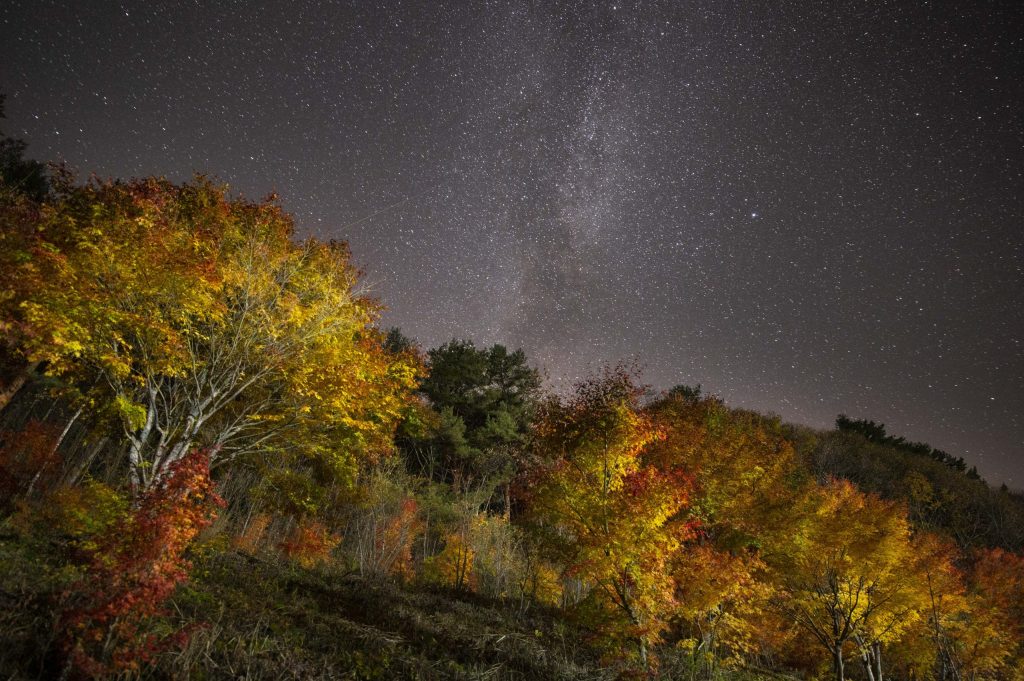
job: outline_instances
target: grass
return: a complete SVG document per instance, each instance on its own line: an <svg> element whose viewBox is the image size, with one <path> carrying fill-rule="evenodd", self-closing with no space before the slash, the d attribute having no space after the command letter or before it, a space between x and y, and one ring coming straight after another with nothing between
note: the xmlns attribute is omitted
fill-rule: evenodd
<svg viewBox="0 0 1024 681"><path fill-rule="evenodd" d="M367 579L332 568L304 569L274 556L253 556L233 550L205 550L195 560L191 580L175 593L167 619L154 625L169 632L181 627L191 628L191 640L184 649L162 654L153 665L133 676L146 679L351 680L379 679L608 680L618 678L620 670L603 666L596 653L587 646L588 634L557 611L532 605L488 599L473 594L399 585L392 581ZM61 670L56 641L56 613L61 591L74 577L74 572L53 559L61 552L12 534L0 536L0 678L14 680L59 678ZM696 680L697 676L684 662L663 650L663 678ZM784 678L769 672L724 672L715 675L718 681L755 681Z"/></svg>
<svg viewBox="0 0 1024 681"><path fill-rule="evenodd" d="M213 553L197 567L197 576L175 597L175 608L181 621L208 623L195 632L188 648L179 654L166 655L151 673L156 677L279 679L613 679L582 643L585 635L537 608L524 611L509 603L490 601L468 594L403 588L391 582L371 580L327 570L302 570L275 560L263 560L235 552Z"/></svg>

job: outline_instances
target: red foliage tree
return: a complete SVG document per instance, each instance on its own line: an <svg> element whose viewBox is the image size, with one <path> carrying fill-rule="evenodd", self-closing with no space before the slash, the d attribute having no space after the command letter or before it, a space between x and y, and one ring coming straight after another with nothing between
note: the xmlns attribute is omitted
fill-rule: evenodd
<svg viewBox="0 0 1024 681"><path fill-rule="evenodd" d="M201 530L209 525L224 502L216 493L209 475L209 453L197 450L172 465L160 483L142 496L134 510L100 536L86 555L85 575L65 593L66 606L60 621L63 647L67 666L78 676L100 676L138 669L160 652L184 643L188 637L187 629L163 636L153 633L147 625L164 612L164 604L178 585L185 581L191 564L183 554Z"/></svg>

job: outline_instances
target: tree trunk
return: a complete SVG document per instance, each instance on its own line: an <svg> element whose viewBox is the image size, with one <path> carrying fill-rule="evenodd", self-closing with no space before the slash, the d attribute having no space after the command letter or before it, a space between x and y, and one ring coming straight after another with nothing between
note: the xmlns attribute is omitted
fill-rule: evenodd
<svg viewBox="0 0 1024 681"><path fill-rule="evenodd" d="M833 661L835 676L835 681L845 681L844 668L844 664L842 652L842 646L838 645L833 652Z"/></svg>
<svg viewBox="0 0 1024 681"><path fill-rule="evenodd" d="M147 389L149 402L146 412L146 419L142 427L136 431L127 433L129 441L129 459L130 479L133 496L136 496L147 488L151 471L147 471L145 466L144 453L157 422L156 390L151 386Z"/></svg>
<svg viewBox="0 0 1024 681"><path fill-rule="evenodd" d="M51 448L51 456L56 454L68 433L83 411L81 406L71 417ZM26 492L26 496L30 497L46 466L48 458L41 467L37 470L30 483Z"/></svg>
<svg viewBox="0 0 1024 681"><path fill-rule="evenodd" d="M78 462L74 466L64 477L63 484L72 486L79 484L82 477L102 450L109 442L108 438L102 437L96 444L87 456L79 458Z"/></svg>
<svg viewBox="0 0 1024 681"><path fill-rule="evenodd" d="M882 674L881 651L881 643L878 641L874 641L871 646L874 665L875 667L875 673L874 675L875 681L884 681Z"/></svg>
<svg viewBox="0 0 1024 681"><path fill-rule="evenodd" d="M38 362L29 362L0 390L0 412L4 409L34 374L40 363Z"/></svg>
<svg viewBox="0 0 1024 681"><path fill-rule="evenodd" d="M866 677L868 681L877 681L874 674L874 671L872 655L866 650L861 652L861 659L865 672Z"/></svg>

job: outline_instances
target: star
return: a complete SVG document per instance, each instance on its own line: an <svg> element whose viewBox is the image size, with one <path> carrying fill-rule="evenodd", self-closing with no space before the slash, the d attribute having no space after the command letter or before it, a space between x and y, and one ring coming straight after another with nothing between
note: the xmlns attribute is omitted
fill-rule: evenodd
<svg viewBox="0 0 1024 681"><path fill-rule="evenodd" d="M296 220L297 235L348 240L368 291L387 306L381 325L397 325L428 348L456 337L520 347L560 386L611 362L638 359L655 389L698 382L733 405L778 413L785 419L825 429L840 412L887 423L892 431L968 457L991 482L1024 478L1024 357L1018 344L1024 329L1023 152L1020 145L1019 12L1012 3L960 3L956 20L934 3L889 3L870 13L846 5L737 7L712 0L656 4L636 13L617 3L347 3L271 0L242 15L226 3L141 3L129 13L116 5L66 13L28 0L12 0L0 8L0 90L7 94L5 132L21 131L31 157L66 162L83 177L165 176L178 181L207 172L249 198L276 192Z"/></svg>

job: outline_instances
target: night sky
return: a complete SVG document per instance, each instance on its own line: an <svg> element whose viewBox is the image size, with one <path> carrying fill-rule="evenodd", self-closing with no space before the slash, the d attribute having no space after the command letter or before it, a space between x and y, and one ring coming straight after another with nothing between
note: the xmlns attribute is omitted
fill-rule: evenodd
<svg viewBox="0 0 1024 681"><path fill-rule="evenodd" d="M249 198L276 191L304 234L349 240L369 290L390 308L383 323L398 326L429 348L455 336L524 348L558 388L606 363L637 360L655 388L698 383L735 405L756 408L820 428L841 412L886 423L888 430L962 456L992 482L1024 488L1024 84L1024 4L1017 2L578 2L265 2L64 2L8 0L0 5L0 91L8 94L3 132L27 140L31 158L66 161L82 175L190 177L194 170L212 174Z"/></svg>

